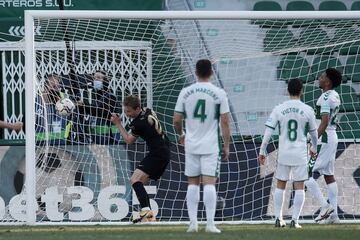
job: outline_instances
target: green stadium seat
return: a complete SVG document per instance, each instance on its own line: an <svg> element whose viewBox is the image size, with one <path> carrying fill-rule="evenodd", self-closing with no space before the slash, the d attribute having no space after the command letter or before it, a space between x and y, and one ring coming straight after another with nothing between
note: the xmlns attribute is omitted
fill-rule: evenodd
<svg viewBox="0 0 360 240"><path fill-rule="evenodd" d="M358 42L348 43L344 44L339 47L339 54L342 55L355 55L360 54L360 41L356 41Z"/></svg>
<svg viewBox="0 0 360 240"><path fill-rule="evenodd" d="M337 29L335 32L334 36L331 41L335 44L339 45L337 45L334 50L339 51L340 56L341 55L355 55L359 53L360 53L360 31L354 29L349 26L348 27L348 28L341 29ZM341 42L343 44L337 44Z"/></svg>
<svg viewBox="0 0 360 240"><path fill-rule="evenodd" d="M293 2L289 2L286 7L286 11L314 11L315 9L311 2L305 1L291 1Z"/></svg>
<svg viewBox="0 0 360 240"><path fill-rule="evenodd" d="M311 2L305 1L291 1L293 2L289 2L286 7L286 11L314 11L315 9ZM297 20L291 21L289 20L287 24L290 25L292 25L292 27L304 27L309 26L309 25L314 23L314 20Z"/></svg>
<svg viewBox="0 0 360 240"><path fill-rule="evenodd" d="M338 130L338 137L341 139L360 139L360 115L355 113L349 113L342 116L339 121L338 124L339 129Z"/></svg>
<svg viewBox="0 0 360 240"><path fill-rule="evenodd" d="M297 46L300 47L307 48L306 53L309 54L317 54L331 51L333 49L329 47L325 48L326 47L319 47L322 46L327 45L330 43L330 39L327 34L323 29L316 27L314 28L308 28L303 30L300 34L300 36L297 42Z"/></svg>
<svg viewBox="0 0 360 240"><path fill-rule="evenodd" d="M338 59L333 57L330 55L321 55L317 57L316 56L311 67L312 73L317 80L321 74L328 68L333 67L331 68L335 68L338 70L342 73L343 73L343 67L341 63Z"/></svg>
<svg viewBox="0 0 360 240"><path fill-rule="evenodd" d="M360 1L356 1L352 3L351 8L352 11L359 11L360 9Z"/></svg>
<svg viewBox="0 0 360 240"><path fill-rule="evenodd" d="M299 78L303 80L303 82L310 82L314 81L314 78L311 73L311 70L308 63L306 59L298 55L297 56L293 55L288 55L282 59L277 69L278 80L287 81L293 78Z"/></svg>
<svg viewBox="0 0 360 240"><path fill-rule="evenodd" d="M325 2L321 2L319 6L319 11L346 11L347 9L346 5L341 1L323 1ZM343 24L341 22L340 25L338 20L323 20L322 19L321 24L325 25L329 27L342 27Z"/></svg>
<svg viewBox="0 0 360 240"><path fill-rule="evenodd" d="M319 11L346 11L347 9L346 5L341 1L323 1L325 2L321 2L319 6Z"/></svg>
<svg viewBox="0 0 360 240"><path fill-rule="evenodd" d="M282 9L279 3L275 1L259 1L254 4L253 11L282 11Z"/></svg>
<svg viewBox="0 0 360 240"><path fill-rule="evenodd" d="M356 55L357 56L351 56L347 59L345 67L345 77L353 82L360 82L360 56Z"/></svg>
<svg viewBox="0 0 360 240"><path fill-rule="evenodd" d="M349 112L360 111L360 108L359 99L356 93L356 91L350 86L341 84L339 87L335 88L335 91L337 91L340 97L341 103L339 112Z"/></svg>
<svg viewBox="0 0 360 240"><path fill-rule="evenodd" d="M315 109L316 103L318 99L321 95L322 93L321 89L313 84L306 84L302 85L304 86L302 98L302 101L306 104L310 106L314 109Z"/></svg>
<svg viewBox="0 0 360 240"><path fill-rule="evenodd" d="M282 11L282 9L279 3L275 1L258 1L260 2L256 2L253 7L253 11ZM258 25L263 28L277 28L282 27L284 26L284 22L273 20L255 20L257 21L252 21L252 23Z"/></svg>
<svg viewBox="0 0 360 240"><path fill-rule="evenodd" d="M267 31L264 40L264 50L265 52L269 52L276 51L288 48L292 48L294 45L294 38L293 33L289 30L285 28L275 28Z"/></svg>

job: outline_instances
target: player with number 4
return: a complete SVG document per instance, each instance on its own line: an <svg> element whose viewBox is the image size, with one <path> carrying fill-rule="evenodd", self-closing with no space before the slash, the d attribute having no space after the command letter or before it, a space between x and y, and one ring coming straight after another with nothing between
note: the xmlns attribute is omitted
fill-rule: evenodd
<svg viewBox="0 0 360 240"><path fill-rule="evenodd" d="M207 224L206 228L206 232L217 233L221 232L214 224L217 197L215 185L220 172L220 142L219 125L221 125L224 144L222 149L224 161L228 159L229 151L230 128L229 127L229 110L228 99L225 91L217 87L210 82L213 73L211 62L205 58L197 62L196 67L197 82L185 88L180 92L175 109L174 118L174 125L177 132L180 136L179 141L181 144L185 144L185 174L188 178L187 203L190 224L187 232L198 232L198 227L197 216L198 204L200 197L200 181L204 185L203 192L203 199L206 211ZM183 119L185 118L186 135L183 129Z"/></svg>

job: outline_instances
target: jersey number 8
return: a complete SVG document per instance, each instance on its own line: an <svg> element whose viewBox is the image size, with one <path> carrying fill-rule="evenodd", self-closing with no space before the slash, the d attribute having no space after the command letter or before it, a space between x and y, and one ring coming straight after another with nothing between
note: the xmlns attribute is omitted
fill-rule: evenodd
<svg viewBox="0 0 360 240"><path fill-rule="evenodd" d="M296 120L291 119L291 120L288 121L288 137L290 141L295 141L297 138L297 132L298 124Z"/></svg>

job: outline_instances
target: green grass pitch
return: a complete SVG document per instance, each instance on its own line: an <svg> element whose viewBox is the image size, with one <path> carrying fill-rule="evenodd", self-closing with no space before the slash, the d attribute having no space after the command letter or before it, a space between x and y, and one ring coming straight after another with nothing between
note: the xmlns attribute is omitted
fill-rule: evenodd
<svg viewBox="0 0 360 240"><path fill-rule="evenodd" d="M204 225L200 226L199 233L186 233L187 226L183 225L176 225L172 226L168 225L163 226L155 225L108 226L38 226L34 227L20 226L4 226L0 227L0 239L13 240L81 240L108 240L112 239L131 240L181 240L185 239L208 240L228 240L235 239L239 240L243 239L249 240L258 239L271 240L275 239L288 240L304 240L308 239L315 240L341 240L358 239L360 235L360 224L355 224L327 225L303 224L303 229L292 229L286 228L280 229L276 229L271 225L218 225L222 232L221 234L209 234L204 232Z"/></svg>

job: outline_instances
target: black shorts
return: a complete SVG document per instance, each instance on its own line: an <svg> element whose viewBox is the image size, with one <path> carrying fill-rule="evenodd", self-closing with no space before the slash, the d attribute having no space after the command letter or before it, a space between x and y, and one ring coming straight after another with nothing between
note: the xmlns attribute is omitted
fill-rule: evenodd
<svg viewBox="0 0 360 240"><path fill-rule="evenodd" d="M153 154L149 153L139 164L137 167L137 169L141 170L147 174L148 174L150 179L157 180L162 176L169 162L170 156L170 150L168 149L164 149L164 151L160 154Z"/></svg>

